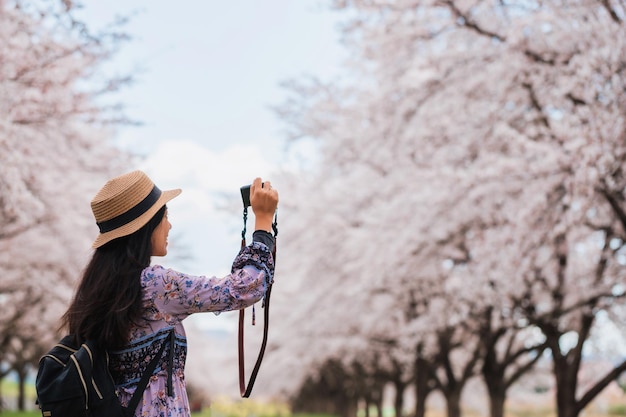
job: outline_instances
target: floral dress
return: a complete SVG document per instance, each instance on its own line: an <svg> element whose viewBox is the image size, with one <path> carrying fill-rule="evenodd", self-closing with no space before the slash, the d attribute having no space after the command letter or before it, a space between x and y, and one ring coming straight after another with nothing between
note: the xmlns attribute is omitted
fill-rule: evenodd
<svg viewBox="0 0 626 417"><path fill-rule="evenodd" d="M161 359L135 411L134 417L185 417L191 415L185 387L184 370L187 351L187 343L182 321L191 314L201 312L217 312L241 309L253 304L264 297L267 285L273 279L274 265L269 248L261 242L254 242L242 250L234 260L231 273L223 278L187 275L158 265L150 266L142 271L141 280L145 312L143 321L132 328L129 344L123 349L110 352L110 368L118 390L118 397L123 405L127 406L145 369L161 347L161 343L167 343ZM171 385L172 391L168 393L168 361L171 342L168 338L171 329L175 329L173 364Z"/></svg>

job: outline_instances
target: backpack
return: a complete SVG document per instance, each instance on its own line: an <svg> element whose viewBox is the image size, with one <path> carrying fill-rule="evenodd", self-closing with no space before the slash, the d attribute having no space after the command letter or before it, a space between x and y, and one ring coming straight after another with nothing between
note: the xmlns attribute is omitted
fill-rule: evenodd
<svg viewBox="0 0 626 417"><path fill-rule="evenodd" d="M79 346L75 345L73 336L67 335L40 360L36 383L37 401L43 417L132 417L152 374L163 354L168 338L163 340L161 348L149 364L132 397L127 408L122 406L118 399L114 381L108 367L109 363L108 352L89 340ZM173 340L175 330L171 329L169 339ZM169 371L171 376L171 361Z"/></svg>

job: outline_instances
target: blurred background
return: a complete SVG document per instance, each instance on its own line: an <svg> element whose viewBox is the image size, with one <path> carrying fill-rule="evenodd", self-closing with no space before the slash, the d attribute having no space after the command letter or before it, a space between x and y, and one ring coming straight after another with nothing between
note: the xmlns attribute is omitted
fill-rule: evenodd
<svg viewBox="0 0 626 417"><path fill-rule="evenodd" d="M194 315L185 321L190 346L185 376L195 415L287 416L291 414L352 416L588 416L625 415L626 363L626 246L626 2L619 0L506 1L440 0L377 0L178 2L35 0L0 0L0 415L36 416L34 381L39 359L64 334L58 328L97 233L88 203L108 178L136 169L144 169L161 189L183 188L181 196L168 204L172 229L168 256L152 261L190 274L226 275L239 248L243 217L238 188L260 175L280 190L278 250L268 349L250 400L237 400L236 313ZM263 326L246 326L247 370L252 369Z"/></svg>

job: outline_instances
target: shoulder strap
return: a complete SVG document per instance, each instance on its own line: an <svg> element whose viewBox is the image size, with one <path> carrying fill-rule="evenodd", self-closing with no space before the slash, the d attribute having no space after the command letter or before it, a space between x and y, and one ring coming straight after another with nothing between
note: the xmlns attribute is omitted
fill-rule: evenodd
<svg viewBox="0 0 626 417"><path fill-rule="evenodd" d="M269 305L271 289L271 284L269 284L265 295L263 340L261 346L256 362L251 374L247 387L245 383L244 344L244 318L245 314L243 308L239 312L239 332L238 341L239 363L239 376L240 392L242 397L248 398L250 395L263 358L267 343L268 337L269 315Z"/></svg>
<svg viewBox="0 0 626 417"><path fill-rule="evenodd" d="M131 399L127 408L130 412L133 415L140 401L152 375L156 368L158 363L162 356L169 338L171 351L173 351L172 341L175 337L175 329L172 328L165 339L162 340L161 346L158 352L151 361L145 371ZM171 385L172 365L171 361L172 353L170 351L170 359L168 362L168 387L169 393L171 396Z"/></svg>
<svg viewBox="0 0 626 417"><path fill-rule="evenodd" d="M249 398L256 379L263 358L267 343L268 338L269 316L269 311L272 282L269 282L267 288L264 301L264 323L263 338L260 350L254 367L251 374L247 387L245 381L244 340L244 325L245 309L239 309L238 336L238 351L239 379L240 393L243 398ZM272 252L274 263L276 262L276 240L278 232L277 225L277 215L272 225L274 233L275 243ZM245 238L245 234L247 214L247 209L244 205L244 228L242 232L242 248L246 246ZM254 323L254 311L253 309L253 325Z"/></svg>

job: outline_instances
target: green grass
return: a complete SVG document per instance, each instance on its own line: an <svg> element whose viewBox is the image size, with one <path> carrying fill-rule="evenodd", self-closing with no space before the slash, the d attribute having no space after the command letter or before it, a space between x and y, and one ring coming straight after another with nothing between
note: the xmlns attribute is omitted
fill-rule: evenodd
<svg viewBox="0 0 626 417"><path fill-rule="evenodd" d="M6 411L4 412L0 412L0 417L41 417L40 411L27 411L23 412L15 411ZM192 417L216 417L210 413L212 411L208 408L200 413L191 413ZM295 414L291 417L335 417L333 416L322 415L310 414Z"/></svg>
<svg viewBox="0 0 626 417"><path fill-rule="evenodd" d="M333 416L313 415L309 415L301 414L293 416L284 404L268 403L262 403L251 400L241 401L234 401L219 399L214 401L211 407L205 407L202 412L192 413L192 417L247 417L251 416L260 417L331 417ZM0 417L41 417L41 413L37 410L24 412L14 411L8 411L0 412ZM3 397L8 398L17 394L17 390L13 391L13 387L9 384L3 384Z"/></svg>
<svg viewBox="0 0 626 417"><path fill-rule="evenodd" d="M0 417L41 417L40 411L27 411L23 412L15 411L6 411L4 412L0 412ZM192 417L215 417L211 415L211 410L207 408L207 409L200 413L191 413ZM297 414L292 417L330 417L332 416L319 415Z"/></svg>
<svg viewBox="0 0 626 417"><path fill-rule="evenodd" d="M2 380L0 383L0 392L5 400L9 398L17 398L19 389L16 382L6 380ZM32 411L27 411L23 412L15 411L0 411L0 417L41 417L41 413L37 410ZM25 400L29 408L34 404L36 397L36 392L33 384L27 384L25 388L26 399Z"/></svg>
<svg viewBox="0 0 626 417"><path fill-rule="evenodd" d="M15 381L2 380L0 383L0 392L4 398L17 397L18 395L18 385ZM25 389L25 393L27 398L31 398L34 400L36 393L34 384L26 384Z"/></svg>
<svg viewBox="0 0 626 417"><path fill-rule="evenodd" d="M608 415L615 416L626 416L626 405L622 404L618 404L616 405L612 405L610 408L609 406Z"/></svg>
<svg viewBox="0 0 626 417"><path fill-rule="evenodd" d="M40 411L26 411L22 412L18 411L0 411L0 417L41 417ZM201 413L192 413L192 417L211 417L210 411L208 409Z"/></svg>

